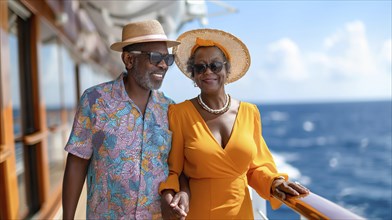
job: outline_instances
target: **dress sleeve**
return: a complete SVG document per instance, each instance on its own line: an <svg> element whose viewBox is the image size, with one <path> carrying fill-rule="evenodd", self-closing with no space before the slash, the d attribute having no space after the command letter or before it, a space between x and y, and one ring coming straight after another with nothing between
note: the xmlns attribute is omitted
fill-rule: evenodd
<svg viewBox="0 0 392 220"><path fill-rule="evenodd" d="M184 157L184 144L183 137L180 120L178 118L178 111L176 115L175 105L170 105L168 110L169 124L169 128L172 132L172 144L168 159L169 173L167 180L161 183L159 189L159 193L166 189L171 189L175 191L175 192L179 192L180 188L179 181L179 177L183 169Z"/></svg>
<svg viewBox="0 0 392 220"><path fill-rule="evenodd" d="M84 92L80 100L75 116L71 133L68 141L65 147L66 151L74 155L84 159L88 159L91 157L93 149L91 139L92 141L92 125L93 115L91 111L89 98L88 97L88 92Z"/></svg>
<svg viewBox="0 0 392 220"><path fill-rule="evenodd" d="M251 164L247 173L248 182L251 187L263 198L270 201L272 208L275 209L279 208L282 203L276 198L272 197L271 191L271 186L274 179L279 176L284 176L287 180L288 178L287 174L282 173L278 173L275 163L262 135L262 131L260 115L258 109L254 104L254 132L253 136L257 149L257 154L254 158Z"/></svg>

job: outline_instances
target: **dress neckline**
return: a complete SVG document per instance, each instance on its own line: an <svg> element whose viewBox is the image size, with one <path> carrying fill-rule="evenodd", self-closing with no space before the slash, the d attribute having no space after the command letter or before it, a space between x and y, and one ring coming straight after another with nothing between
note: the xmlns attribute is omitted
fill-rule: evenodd
<svg viewBox="0 0 392 220"><path fill-rule="evenodd" d="M233 135L238 123L236 122L239 120L239 116L242 108L242 102L240 101L237 112L236 117L232 126L230 135L228 140L225 146L223 147L217 140L208 126L206 122L200 113L192 102L193 101L187 100L186 100L192 107L192 109L196 112L197 116L201 121L202 124L205 129L210 136L219 147L221 150L225 151L229 145L231 141Z"/></svg>

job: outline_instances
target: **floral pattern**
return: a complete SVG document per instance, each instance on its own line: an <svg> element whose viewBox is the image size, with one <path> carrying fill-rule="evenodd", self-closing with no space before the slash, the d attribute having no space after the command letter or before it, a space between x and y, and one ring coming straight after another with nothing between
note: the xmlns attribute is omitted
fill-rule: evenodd
<svg viewBox="0 0 392 220"><path fill-rule="evenodd" d="M116 80L104 83L87 89L82 95L69 140L64 150L70 153L82 158L91 160L87 175L87 219L152 219L161 218L160 199L158 192L159 183L166 180L168 173L167 160L171 145L171 133L168 129L167 111L169 104L173 104L172 100L164 96L162 92L152 91L143 117L135 103L129 98L125 90L123 79L126 73L122 73Z"/></svg>

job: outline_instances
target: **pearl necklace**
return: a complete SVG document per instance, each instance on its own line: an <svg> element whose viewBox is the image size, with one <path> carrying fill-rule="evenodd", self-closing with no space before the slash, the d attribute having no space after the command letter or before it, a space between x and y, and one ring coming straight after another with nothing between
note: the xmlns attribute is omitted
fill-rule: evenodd
<svg viewBox="0 0 392 220"><path fill-rule="evenodd" d="M208 112L214 114L219 114L227 112L229 110L231 103L231 99L230 95L226 94L226 102L224 106L220 109L214 109L210 108L207 104L206 105L203 101L200 94L199 94L197 98L197 100L201 107Z"/></svg>

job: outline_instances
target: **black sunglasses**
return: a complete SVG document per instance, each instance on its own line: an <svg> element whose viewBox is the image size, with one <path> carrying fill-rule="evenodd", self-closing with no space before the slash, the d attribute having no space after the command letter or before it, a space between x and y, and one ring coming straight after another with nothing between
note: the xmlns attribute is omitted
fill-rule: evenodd
<svg viewBox="0 0 392 220"><path fill-rule="evenodd" d="M149 55L149 59L151 64L155 65L159 64L163 59L165 61L166 65L170 66L173 64L174 60L175 59L173 54L166 54L164 55L158 52L154 52L136 51L128 51L129 53L138 54L145 54Z"/></svg>
<svg viewBox="0 0 392 220"><path fill-rule="evenodd" d="M193 67L193 71L198 74L202 74L206 72L207 68L209 68L213 73L217 73L221 71L223 67L226 63L227 62L219 62L218 61L208 64L194 64Z"/></svg>

